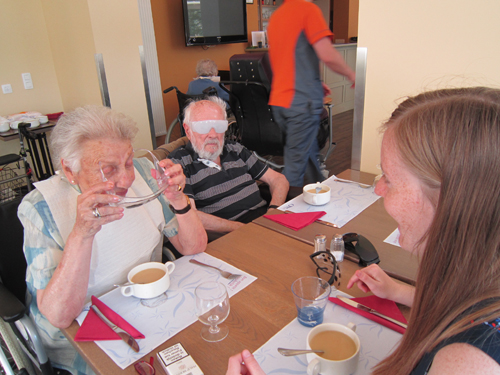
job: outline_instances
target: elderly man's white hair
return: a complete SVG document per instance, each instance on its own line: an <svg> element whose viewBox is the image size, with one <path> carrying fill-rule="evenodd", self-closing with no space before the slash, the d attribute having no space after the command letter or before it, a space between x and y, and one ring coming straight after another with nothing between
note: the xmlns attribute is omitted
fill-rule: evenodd
<svg viewBox="0 0 500 375"><path fill-rule="evenodd" d="M191 119L193 110L199 105L195 104L203 101L208 101L212 102L221 108L221 111L223 115L223 119L226 120L227 118L227 114L226 110L227 106L226 102L218 96L208 96L207 98L199 100L194 100L189 102L189 104L185 107L184 112L184 121L190 128L191 124Z"/></svg>
<svg viewBox="0 0 500 375"><path fill-rule="evenodd" d="M218 72L218 68L216 64L213 60L209 59L203 59L199 61L198 62L196 68L196 73L198 76L205 77L217 76Z"/></svg>
<svg viewBox="0 0 500 375"><path fill-rule="evenodd" d="M73 172L79 172L81 167L80 163L82 156L82 146L85 141L103 138L116 139L133 141L138 130L134 121L129 117L107 107L97 106L85 106L74 110L61 116L51 134L51 147L54 161L57 169L61 168L61 159L64 159L65 165L70 168Z"/></svg>

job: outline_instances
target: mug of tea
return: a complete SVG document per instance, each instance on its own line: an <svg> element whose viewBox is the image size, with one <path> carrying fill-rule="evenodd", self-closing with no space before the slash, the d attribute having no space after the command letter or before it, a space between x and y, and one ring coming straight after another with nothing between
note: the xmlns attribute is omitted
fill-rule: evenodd
<svg viewBox="0 0 500 375"><path fill-rule="evenodd" d="M170 285L170 274L175 270L175 264L172 262L166 262L165 264L158 262L148 262L134 267L128 274L128 281L133 284L121 287L121 294L127 297L132 296L143 299L148 299L157 297L167 291Z"/></svg>
<svg viewBox="0 0 500 375"><path fill-rule="evenodd" d="M313 205L324 205L330 201L330 194L331 190L329 186L317 182L317 183L304 186L303 191L303 198L306 203Z"/></svg>
<svg viewBox="0 0 500 375"><path fill-rule="evenodd" d="M360 341L358 336L355 332L357 326L353 323L350 323L346 326L341 324L333 323L324 323L315 327L308 333L306 345L308 349L319 350L323 350L324 354L317 354L313 353L307 354L308 365L307 370L307 375L349 375L355 372L358 364L360 348Z"/></svg>

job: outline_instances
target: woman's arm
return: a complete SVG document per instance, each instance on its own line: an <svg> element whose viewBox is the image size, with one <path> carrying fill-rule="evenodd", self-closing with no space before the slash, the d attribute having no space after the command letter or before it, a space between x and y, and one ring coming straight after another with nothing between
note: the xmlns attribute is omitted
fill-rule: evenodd
<svg viewBox="0 0 500 375"><path fill-rule="evenodd" d="M45 288L37 290L37 302L39 310L49 321L53 325L58 328L67 328L82 310L85 300L89 277L93 241L96 233L100 231L103 225L123 217L123 208L109 206L108 204L117 200L114 195L103 194L104 191L113 189L113 183L107 182L95 185L77 198L77 212L75 224L64 246L61 258L50 280ZM98 205L101 218L96 218L93 214L93 209Z"/></svg>

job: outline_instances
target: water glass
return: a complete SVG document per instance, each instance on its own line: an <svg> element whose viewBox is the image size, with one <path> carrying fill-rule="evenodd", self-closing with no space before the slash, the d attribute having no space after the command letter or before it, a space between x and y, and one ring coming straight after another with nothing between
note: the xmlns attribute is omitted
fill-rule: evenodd
<svg viewBox="0 0 500 375"><path fill-rule="evenodd" d="M331 291L330 285L321 278L308 276L306 277L302 277L294 281L291 288L293 293L296 306L298 313L298 321L303 325L309 327L313 327L323 322L324 311Z"/></svg>

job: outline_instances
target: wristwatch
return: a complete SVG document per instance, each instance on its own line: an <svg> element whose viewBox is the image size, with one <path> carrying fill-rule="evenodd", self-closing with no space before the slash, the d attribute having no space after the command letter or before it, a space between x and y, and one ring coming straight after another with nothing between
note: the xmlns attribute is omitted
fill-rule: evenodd
<svg viewBox="0 0 500 375"><path fill-rule="evenodd" d="M186 195L184 195L186 199L187 204L186 207L183 208L179 210L176 210L170 203L169 206L170 210L175 214L184 214L191 210L191 205L189 197Z"/></svg>

